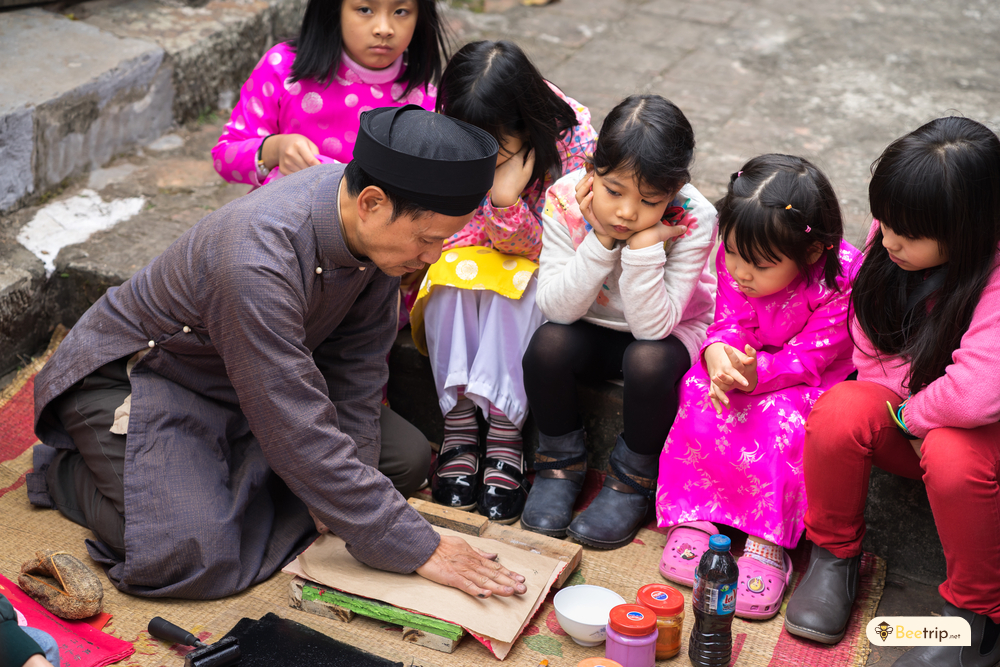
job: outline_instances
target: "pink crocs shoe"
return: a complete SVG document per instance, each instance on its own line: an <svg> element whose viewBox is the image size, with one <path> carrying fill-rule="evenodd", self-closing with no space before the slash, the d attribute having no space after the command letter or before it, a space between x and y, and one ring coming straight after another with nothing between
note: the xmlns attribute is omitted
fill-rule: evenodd
<svg viewBox="0 0 1000 667"><path fill-rule="evenodd" d="M709 537L719 532L715 525L707 521L697 521L675 525L667 533L667 540L659 567L661 575L669 581L693 587L695 571L703 553L709 549Z"/></svg>
<svg viewBox="0 0 1000 667"><path fill-rule="evenodd" d="M754 558L743 556L738 559L739 577L735 615L742 618L759 620L772 618L780 609L784 593L792 574L792 563L786 550L783 559L785 567L784 572L765 564Z"/></svg>

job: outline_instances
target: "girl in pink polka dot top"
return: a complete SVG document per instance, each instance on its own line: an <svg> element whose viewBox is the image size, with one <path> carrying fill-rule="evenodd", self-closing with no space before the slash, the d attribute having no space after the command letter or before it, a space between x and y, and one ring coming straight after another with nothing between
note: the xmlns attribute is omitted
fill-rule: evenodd
<svg viewBox="0 0 1000 667"><path fill-rule="evenodd" d="M259 187L274 167L286 175L320 163L319 156L346 163L352 160L360 113L373 108L413 103L433 111L437 92L433 84L441 75L441 57L445 50L445 29L439 17L434 0L309 0L298 39L278 44L265 53L241 89L240 98L212 154L215 168L225 180Z"/></svg>
<svg viewBox="0 0 1000 667"><path fill-rule="evenodd" d="M583 167L597 142L588 109L548 83L519 47L510 41L468 43L451 58L442 78L437 111L487 130L500 145L493 185L469 223L459 233L445 241L441 259L429 267L411 311L412 336L419 349L428 354L445 423L444 438L431 484L434 500L452 507L477 510L492 520L510 524L519 518L527 494L521 432L528 410L520 361L531 335L544 319L535 302L537 262L542 244L541 216L547 188L563 175ZM490 423L484 448L479 447L475 408L481 409Z"/></svg>

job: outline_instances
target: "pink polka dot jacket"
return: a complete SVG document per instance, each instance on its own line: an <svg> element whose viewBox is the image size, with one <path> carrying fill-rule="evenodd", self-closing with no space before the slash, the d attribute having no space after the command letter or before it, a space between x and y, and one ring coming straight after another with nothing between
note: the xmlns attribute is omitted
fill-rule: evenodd
<svg viewBox="0 0 1000 667"><path fill-rule="evenodd" d="M223 133L212 152L215 169L226 181L250 184L253 189L262 185L256 171L255 157L262 139L271 134L301 134L315 143L322 155L344 163L352 159L361 112L375 108L415 103L429 110L434 110L437 90L434 86L412 90L405 98L400 99L405 86L398 81L403 71L402 57L384 70L369 70L359 65L344 54L334 80L326 87L313 80L290 81L295 54L287 43L280 43L265 53L241 89L240 98Z"/></svg>
<svg viewBox="0 0 1000 667"><path fill-rule="evenodd" d="M541 217L545 202L545 193L554 180L547 174L542 180L529 184L516 203L506 208L497 208L492 205L490 192L486 196L471 221L457 234L444 242L443 250L473 246L493 248L502 253L527 257L536 262L541 251L542 222ZM562 174L567 174L585 166L587 156L592 155L598 135L592 126L589 109L566 95L549 82L549 87L574 110L577 122L556 145L561 156Z"/></svg>

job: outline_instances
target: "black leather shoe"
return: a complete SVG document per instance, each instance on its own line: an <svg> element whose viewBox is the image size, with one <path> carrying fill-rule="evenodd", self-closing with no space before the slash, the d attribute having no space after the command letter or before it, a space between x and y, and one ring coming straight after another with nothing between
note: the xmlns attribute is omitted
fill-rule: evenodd
<svg viewBox="0 0 1000 667"><path fill-rule="evenodd" d="M572 519L573 507L585 480L586 475L587 457L584 432L581 428L568 434L554 437L539 433L539 445L535 457L534 467L537 472L521 516L521 526L526 530L554 537L564 537Z"/></svg>
<svg viewBox="0 0 1000 667"><path fill-rule="evenodd" d="M788 602L784 626L790 634L827 644L836 644L844 636L858 587L860 555L850 558L839 558L823 548L813 543L809 567Z"/></svg>
<svg viewBox="0 0 1000 667"><path fill-rule="evenodd" d="M574 519L566 532L577 541L597 549L615 549L632 542L641 527L648 517L654 497L659 454L639 455L629 449L620 435L609 461L611 469L599 494L586 510Z"/></svg>
<svg viewBox="0 0 1000 667"><path fill-rule="evenodd" d="M478 496L478 507L479 513L495 522L503 524L511 524L519 519L523 511L527 497L531 487L520 468L508 462L498 459L486 457L482 462L483 469L494 468L508 475L517 481L518 486L512 489L496 486L482 482Z"/></svg>
<svg viewBox="0 0 1000 667"><path fill-rule="evenodd" d="M994 667L1000 664L1000 625L993 623L988 617L958 608L949 603L945 603L943 616L959 616L967 620L971 627L971 646L922 646L911 649L893 663L893 667Z"/></svg>
<svg viewBox="0 0 1000 667"><path fill-rule="evenodd" d="M435 470L431 477L431 485L432 497L437 503L457 509L469 511L476 507L481 466L478 466L475 473L456 476L442 477L437 474L438 470L457 456L469 453L474 453L478 456L480 452L480 446L471 444L465 444L448 450L443 454L439 455L435 465Z"/></svg>

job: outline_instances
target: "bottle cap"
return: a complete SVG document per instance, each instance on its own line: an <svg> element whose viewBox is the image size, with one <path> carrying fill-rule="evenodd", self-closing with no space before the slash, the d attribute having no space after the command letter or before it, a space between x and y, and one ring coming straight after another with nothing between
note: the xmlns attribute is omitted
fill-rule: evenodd
<svg viewBox="0 0 1000 667"><path fill-rule="evenodd" d="M578 665L578 667L622 667L621 663L602 657L594 657L590 658L587 658L581 661Z"/></svg>
<svg viewBox="0 0 1000 667"><path fill-rule="evenodd" d="M709 541L710 547L713 551L724 552L730 550L731 542L729 537L722 535L712 535Z"/></svg>
<svg viewBox="0 0 1000 667"><path fill-rule="evenodd" d="M655 583L643 586L637 591L636 603L649 608L658 616L675 616L683 611L685 602L682 594L676 589L668 585Z"/></svg>
<svg viewBox="0 0 1000 667"><path fill-rule="evenodd" d="M652 633L656 627L656 614L651 610L643 606L634 604L623 604L612 608L609 617L609 626L620 634L630 636L643 636Z"/></svg>

